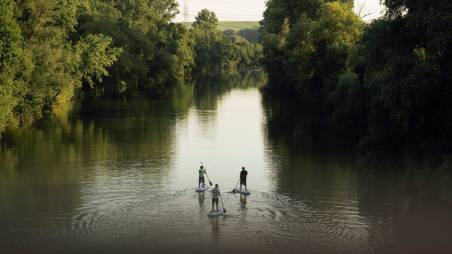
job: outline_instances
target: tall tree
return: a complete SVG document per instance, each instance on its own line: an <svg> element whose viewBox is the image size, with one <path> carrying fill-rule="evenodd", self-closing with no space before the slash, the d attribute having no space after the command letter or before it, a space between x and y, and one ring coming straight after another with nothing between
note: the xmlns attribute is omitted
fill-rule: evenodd
<svg viewBox="0 0 452 254"><path fill-rule="evenodd" d="M195 22L193 24L194 27L201 26L205 26L211 28L216 28L216 27L218 24L218 19L213 11L209 11L208 9L202 9L195 18Z"/></svg>
<svg viewBox="0 0 452 254"><path fill-rule="evenodd" d="M3 90L5 102L0 103L6 107L4 117L19 123L26 123L41 117L43 113L50 112L59 101L67 100L73 96L76 89L80 88L83 80L91 80L92 76L99 78L107 73L105 68L114 62L119 52L111 48L109 38L94 35L84 38L75 39L70 36L76 29L78 14L83 5L81 1L61 0L57 1L49 0L38 0L34 1L24 0L12 2L13 1L2 1L1 9L2 19L2 39L7 43L2 43L2 47L8 52L1 61L5 63L2 72L8 70L2 76L10 76L1 82L5 85ZM2 118L2 128L6 125ZM13 69L20 68L20 72Z"/></svg>
<svg viewBox="0 0 452 254"><path fill-rule="evenodd" d="M369 100L369 121L368 132L363 142L366 146L378 147L387 151L402 149L413 151L428 151L433 148L439 151L452 151L451 143L452 139L451 102L452 89L450 88L452 68L452 33L450 29L452 25L452 6L446 1L385 0L384 2L388 9L386 16L382 19L374 22L368 27L358 48L361 58L352 66L359 75L368 92Z"/></svg>
<svg viewBox="0 0 452 254"><path fill-rule="evenodd" d="M110 76L96 86L94 92L100 91L118 93L135 89L144 89L150 92L161 92L175 83L185 80L189 75L193 62L190 47L189 35L182 26L171 23L177 12L177 2L173 0L160 0L154 1L138 0L118 1L91 1L89 7L81 16L78 31L79 35L102 33L111 37L113 45L123 48L123 53L117 62L112 66ZM91 85L88 89L93 93Z"/></svg>
<svg viewBox="0 0 452 254"><path fill-rule="evenodd" d="M21 83L16 82L15 77L19 70L19 61L17 61L20 56L21 52L22 36L19 25L15 17L15 3L11 0L0 1L0 133L3 131L7 124L11 124L14 108L18 102L18 93L20 93L21 87Z"/></svg>
<svg viewBox="0 0 452 254"><path fill-rule="evenodd" d="M284 90L296 91L305 101L312 100L320 103L333 91L337 81L338 74L344 70L348 52L359 38L364 24L353 11L351 1L328 1L324 3L317 1L284 1L272 0L267 3L268 7L264 15L266 19L261 23L262 27L264 50L264 65L270 77L271 84Z"/></svg>

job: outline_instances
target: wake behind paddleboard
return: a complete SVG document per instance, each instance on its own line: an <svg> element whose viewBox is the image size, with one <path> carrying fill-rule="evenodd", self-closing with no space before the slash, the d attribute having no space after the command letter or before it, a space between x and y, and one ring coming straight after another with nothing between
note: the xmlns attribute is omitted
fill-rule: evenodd
<svg viewBox="0 0 452 254"><path fill-rule="evenodd" d="M195 191L199 193L204 192L207 190L208 190L209 187L206 185L203 187L197 187L196 186Z"/></svg>
<svg viewBox="0 0 452 254"><path fill-rule="evenodd" d="M250 195L251 194L248 190L242 189L243 190L237 189L235 189L235 193L239 193L245 195Z"/></svg>

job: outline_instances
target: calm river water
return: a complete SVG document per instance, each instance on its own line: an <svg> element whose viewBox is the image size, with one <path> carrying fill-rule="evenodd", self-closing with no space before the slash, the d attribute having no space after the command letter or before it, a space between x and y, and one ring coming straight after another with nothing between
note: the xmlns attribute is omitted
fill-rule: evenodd
<svg viewBox="0 0 452 254"><path fill-rule="evenodd" d="M452 253L452 186L436 182L415 184L418 172L400 173L367 170L357 167L349 149L336 145L335 139L309 120L297 119L297 128L293 127L295 119L263 98L259 88L265 80L258 72L226 81L208 80L198 86L180 89L167 99L146 99L141 96L85 102L77 114L62 114L11 134L2 144L0 155L0 252L95 252L104 251L160 253L176 251L187 253L199 252L250 253L276 252L299 253ZM197 170L202 160L212 182L220 184L228 216L212 219L207 217L211 203L211 193L198 194L194 191L197 181ZM242 165L248 169L251 195L247 197L229 193L236 184ZM450 182L447 174L439 182Z"/></svg>

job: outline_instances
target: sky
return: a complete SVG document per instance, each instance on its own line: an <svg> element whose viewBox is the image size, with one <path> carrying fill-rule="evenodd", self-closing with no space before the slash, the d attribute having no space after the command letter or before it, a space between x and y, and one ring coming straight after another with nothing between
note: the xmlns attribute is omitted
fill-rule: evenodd
<svg viewBox="0 0 452 254"><path fill-rule="evenodd" d="M184 20L183 12L184 8L184 2L187 1L188 11L188 21L193 21L194 18L201 9L206 8L214 11L217 15L220 21L256 21L262 19L262 14L265 9L265 2L268 0L178 0L180 7L180 13L176 18L176 23ZM361 6L362 6L361 16L365 16L364 20L370 20L380 17L383 7L379 4L380 0L355 0L355 11L358 13Z"/></svg>

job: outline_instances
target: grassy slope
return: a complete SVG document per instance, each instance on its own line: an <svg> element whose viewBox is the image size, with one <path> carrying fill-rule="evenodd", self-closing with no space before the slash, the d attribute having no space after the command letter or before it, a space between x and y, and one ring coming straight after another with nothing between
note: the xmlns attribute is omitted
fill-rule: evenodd
<svg viewBox="0 0 452 254"><path fill-rule="evenodd" d="M248 28L258 28L259 24L259 22L257 21L221 21L223 22L219 22L218 27L219 30L228 30L226 29L238 30Z"/></svg>
<svg viewBox="0 0 452 254"><path fill-rule="evenodd" d="M222 31L229 29L236 30L238 30L246 28L256 28L259 26L259 22L257 21L220 21L218 25L218 29ZM186 24L187 26L191 26L191 22Z"/></svg>

